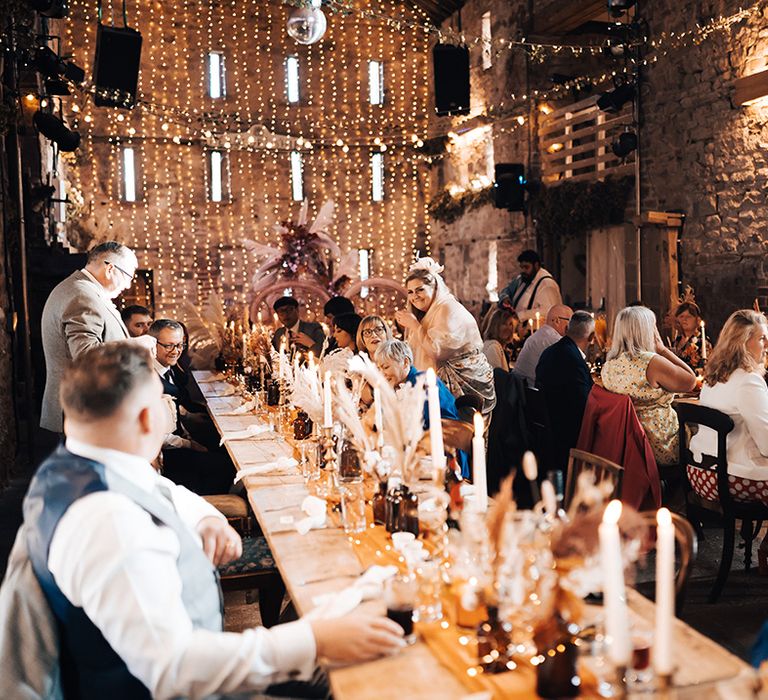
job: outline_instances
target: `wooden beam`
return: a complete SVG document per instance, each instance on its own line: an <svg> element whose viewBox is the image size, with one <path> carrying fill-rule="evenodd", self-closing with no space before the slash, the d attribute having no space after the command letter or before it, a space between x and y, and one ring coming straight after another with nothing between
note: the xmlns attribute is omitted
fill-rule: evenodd
<svg viewBox="0 0 768 700"><path fill-rule="evenodd" d="M533 31L537 34L565 34L588 21L596 19L606 12L606 0L564 0L556 11L541 13L534 17L534 26Z"/></svg>
<svg viewBox="0 0 768 700"><path fill-rule="evenodd" d="M768 97L768 69L763 71L734 80L734 103L739 106L749 105L762 98Z"/></svg>

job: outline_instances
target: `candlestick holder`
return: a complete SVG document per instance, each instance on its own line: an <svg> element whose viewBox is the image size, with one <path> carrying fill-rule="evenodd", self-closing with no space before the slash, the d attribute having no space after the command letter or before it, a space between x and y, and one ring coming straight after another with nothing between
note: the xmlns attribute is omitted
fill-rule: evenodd
<svg viewBox="0 0 768 700"><path fill-rule="evenodd" d="M328 498L333 496L335 491L337 491L335 478L337 463L336 447L333 428L332 426L325 426L321 428L320 439L321 457L322 461L321 465L322 473L318 486L318 496Z"/></svg>

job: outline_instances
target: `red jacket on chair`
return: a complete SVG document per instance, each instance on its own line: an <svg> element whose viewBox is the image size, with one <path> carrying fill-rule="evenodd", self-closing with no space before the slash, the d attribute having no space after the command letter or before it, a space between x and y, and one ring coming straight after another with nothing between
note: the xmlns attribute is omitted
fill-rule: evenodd
<svg viewBox="0 0 768 700"><path fill-rule="evenodd" d="M614 393L596 385L591 390L587 401L576 448L620 464L624 469L621 501L636 509L661 507L661 489L659 473L651 445L637 416L631 400L628 396Z"/></svg>

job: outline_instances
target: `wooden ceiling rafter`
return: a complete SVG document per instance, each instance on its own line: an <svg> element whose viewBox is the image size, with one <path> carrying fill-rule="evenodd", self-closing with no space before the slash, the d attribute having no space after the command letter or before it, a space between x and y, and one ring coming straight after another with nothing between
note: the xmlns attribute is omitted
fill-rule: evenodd
<svg viewBox="0 0 768 700"><path fill-rule="evenodd" d="M407 0L408 4L421 8L427 15L432 22L439 26L442 22L463 7L465 0Z"/></svg>

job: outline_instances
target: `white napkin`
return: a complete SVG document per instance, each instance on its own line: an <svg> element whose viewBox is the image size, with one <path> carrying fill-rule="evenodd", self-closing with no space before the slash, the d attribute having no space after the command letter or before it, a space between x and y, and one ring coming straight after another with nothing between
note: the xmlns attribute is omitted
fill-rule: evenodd
<svg viewBox="0 0 768 700"><path fill-rule="evenodd" d="M296 523L296 531L305 536L311 529L320 529L325 527L326 523L327 508L326 501L317 497L309 495L302 500L301 509L308 516Z"/></svg>
<svg viewBox="0 0 768 700"><path fill-rule="evenodd" d="M225 376L221 374L214 374L206 378L197 380L198 384L208 383L212 383L226 380L225 379Z"/></svg>
<svg viewBox="0 0 768 700"><path fill-rule="evenodd" d="M272 426L263 424L252 424L243 430L224 433L221 438L219 445L223 445L225 441L247 439L255 437L263 434L272 431Z"/></svg>
<svg viewBox="0 0 768 700"><path fill-rule="evenodd" d="M235 408L226 412L219 413L218 415L223 416L234 416L246 414L252 412L258 408L256 400L250 400Z"/></svg>
<svg viewBox="0 0 768 700"><path fill-rule="evenodd" d="M383 585L386 580L397 574L398 570L396 566L380 566L374 565L369 568L350 586L338 592L320 595L313 598L313 602L316 607L305 617L319 619L327 619L340 617L349 613L363 601L380 597L383 593Z"/></svg>
<svg viewBox="0 0 768 700"><path fill-rule="evenodd" d="M222 398L236 395L236 390L233 386L229 386L219 391L202 392L208 398Z"/></svg>
<svg viewBox="0 0 768 700"><path fill-rule="evenodd" d="M244 478L256 475L262 475L283 472L287 470L292 469L298 466L298 462L295 458L289 457L280 457L274 461L260 465L249 466L239 470L234 480L235 485Z"/></svg>

